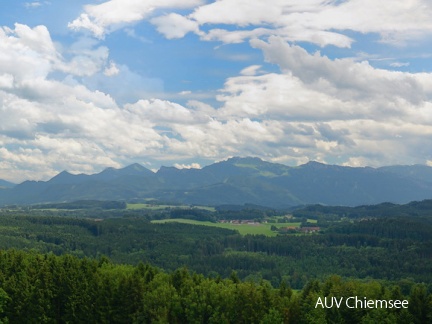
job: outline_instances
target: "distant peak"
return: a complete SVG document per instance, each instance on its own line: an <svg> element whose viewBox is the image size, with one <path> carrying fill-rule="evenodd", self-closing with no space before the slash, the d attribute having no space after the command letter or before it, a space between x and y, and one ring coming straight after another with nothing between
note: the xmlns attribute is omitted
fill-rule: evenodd
<svg viewBox="0 0 432 324"><path fill-rule="evenodd" d="M52 178L47 182L51 183L55 183L60 184L60 183L64 184L69 183L67 184L81 182L89 177L88 175L84 174L73 174L65 170L64 170Z"/></svg>
<svg viewBox="0 0 432 324"><path fill-rule="evenodd" d="M138 163L134 163L120 170L121 173L137 174L144 173L151 173L153 174L154 172L141 165Z"/></svg>
<svg viewBox="0 0 432 324"><path fill-rule="evenodd" d="M104 171L111 171L118 170L113 167L108 167L103 170Z"/></svg>
<svg viewBox="0 0 432 324"><path fill-rule="evenodd" d="M233 158L229 158L226 162L233 163L259 163L263 162L263 160L257 157L231 157Z"/></svg>
<svg viewBox="0 0 432 324"><path fill-rule="evenodd" d="M74 175L69 172L65 170L61 172L54 176L52 179L62 178L66 177L70 177Z"/></svg>
<svg viewBox="0 0 432 324"><path fill-rule="evenodd" d="M156 173L157 175L168 176L175 174L177 174L182 170L177 168L173 166L161 166L157 172Z"/></svg>
<svg viewBox="0 0 432 324"><path fill-rule="evenodd" d="M316 161L310 161L302 165L299 166L302 167L303 167L311 169L321 169L328 168L329 166L329 165Z"/></svg>
<svg viewBox="0 0 432 324"><path fill-rule="evenodd" d="M130 165L126 167L124 168L126 169L142 170L146 169L146 168L138 163L135 163Z"/></svg>
<svg viewBox="0 0 432 324"><path fill-rule="evenodd" d="M310 161L304 164L306 166L325 166L326 164L316 161Z"/></svg>

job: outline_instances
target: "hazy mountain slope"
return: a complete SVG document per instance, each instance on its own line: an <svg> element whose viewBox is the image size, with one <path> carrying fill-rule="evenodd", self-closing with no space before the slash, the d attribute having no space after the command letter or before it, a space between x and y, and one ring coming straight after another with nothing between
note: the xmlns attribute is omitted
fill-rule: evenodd
<svg viewBox="0 0 432 324"><path fill-rule="evenodd" d="M0 179L0 188L11 188L15 186L16 184L13 183L5 180Z"/></svg>
<svg viewBox="0 0 432 324"><path fill-rule="evenodd" d="M377 169L379 170L392 173L397 174L401 176L415 180L419 180L421 182L427 182L432 183L432 167L425 165L414 165L410 166L398 165L396 166L391 166L381 167Z"/></svg>
<svg viewBox="0 0 432 324"><path fill-rule="evenodd" d="M311 162L292 169L289 176L277 177L272 182L295 193L297 198L307 204L316 203L320 203L330 205L347 205L351 206L365 204L372 204L384 202L406 203L413 200L419 200L428 198L432 198L432 186L408 177L404 177L398 174L387 172L369 167L357 168L328 165L315 162Z"/></svg>
<svg viewBox="0 0 432 324"><path fill-rule="evenodd" d="M432 198L432 168L427 166L400 166L377 168L358 168L329 165L313 162L296 167L292 167L263 161L257 158L232 158L225 161L218 162L200 169L179 169L172 167L162 167L156 174L137 163L122 169L108 168L98 174L88 175L82 174L74 175L65 171L45 182L26 181L12 188L0 190L0 204L29 204L49 202L59 202L90 199L109 200L122 200L150 198L193 204L208 204L212 205L248 203L276 207L282 207L305 204L345 205L350 206L385 202L404 203L411 201Z"/></svg>

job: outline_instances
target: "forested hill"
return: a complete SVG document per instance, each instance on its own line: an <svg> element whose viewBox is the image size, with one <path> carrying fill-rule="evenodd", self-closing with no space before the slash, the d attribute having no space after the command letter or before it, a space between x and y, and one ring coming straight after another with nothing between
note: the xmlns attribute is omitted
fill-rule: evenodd
<svg viewBox="0 0 432 324"><path fill-rule="evenodd" d="M421 217L432 218L432 199L428 199L421 201L414 201L402 205L390 203L384 203L373 205L363 205L354 207L340 206L326 206L317 204L296 208L293 211L293 215L297 217L302 217L320 219L334 219L333 215L338 219L344 217L352 219L363 219L389 217Z"/></svg>
<svg viewBox="0 0 432 324"><path fill-rule="evenodd" d="M90 175L80 174L76 175L63 171L48 181L27 181L15 186L11 184L0 185L0 205L48 203L82 200L114 200L153 199L179 203L209 205L234 204L242 205L250 203L277 208L310 204L339 205L349 206L377 204L384 202L401 203L432 198L432 168L427 166L398 166L378 168L362 167L355 168L311 162L295 167L267 162L257 158L231 158L226 161L218 162L200 169L179 169L172 167L163 167L155 173L136 163L123 169L109 168L97 174Z"/></svg>

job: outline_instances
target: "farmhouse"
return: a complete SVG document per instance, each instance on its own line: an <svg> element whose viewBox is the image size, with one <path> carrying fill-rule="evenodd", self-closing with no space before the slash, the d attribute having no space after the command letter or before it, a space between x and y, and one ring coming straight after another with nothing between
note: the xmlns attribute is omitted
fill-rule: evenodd
<svg viewBox="0 0 432 324"><path fill-rule="evenodd" d="M320 227L303 227L299 229L301 232L306 234L313 233L320 231Z"/></svg>

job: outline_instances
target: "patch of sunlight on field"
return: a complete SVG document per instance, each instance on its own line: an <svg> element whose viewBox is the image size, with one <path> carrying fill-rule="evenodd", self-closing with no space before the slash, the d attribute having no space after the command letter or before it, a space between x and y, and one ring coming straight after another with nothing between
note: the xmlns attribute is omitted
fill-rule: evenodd
<svg viewBox="0 0 432 324"><path fill-rule="evenodd" d="M215 209L214 207L204 206L192 206L192 207L188 205L165 205L161 204L143 203L128 203L127 205L127 209L132 210L137 210L142 209L153 210L174 209L200 209L210 211L214 213Z"/></svg>
<svg viewBox="0 0 432 324"><path fill-rule="evenodd" d="M151 223L160 223L175 222L187 224L206 226L210 226L228 229L237 230L241 235L245 235L249 234L254 235L277 236L277 232L271 230L271 226L273 225L279 228L281 227L292 226L298 227L301 223L280 223L276 224L264 223L255 225L247 224L218 223L214 223L206 221L199 221L187 219L166 219L162 220L155 220Z"/></svg>

